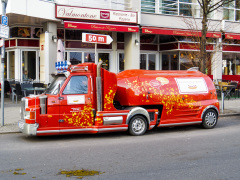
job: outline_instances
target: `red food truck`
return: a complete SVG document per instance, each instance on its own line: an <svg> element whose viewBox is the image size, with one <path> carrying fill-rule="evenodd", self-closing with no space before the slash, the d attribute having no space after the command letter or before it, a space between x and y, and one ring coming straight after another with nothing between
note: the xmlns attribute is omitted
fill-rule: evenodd
<svg viewBox="0 0 240 180"><path fill-rule="evenodd" d="M82 63L84 64L70 65L66 70L55 74L54 79L45 92L40 95L32 95L22 98L21 103L21 119L19 122L19 127L22 132L28 135L34 135L38 136L47 135L70 134L91 133L98 133L120 131L127 131L132 135L142 135L147 131L155 127L162 127L186 125L198 124L209 129L215 127L218 121L219 105L215 88L210 78L198 71L175 71L127 70L116 74L101 68L101 62L97 65L93 63Z"/></svg>

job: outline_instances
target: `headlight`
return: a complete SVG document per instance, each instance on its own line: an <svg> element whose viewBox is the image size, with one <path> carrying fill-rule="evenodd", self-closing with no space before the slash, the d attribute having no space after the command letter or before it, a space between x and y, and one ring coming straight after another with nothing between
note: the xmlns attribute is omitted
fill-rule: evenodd
<svg viewBox="0 0 240 180"><path fill-rule="evenodd" d="M24 119L30 119L30 111L26 111L24 115Z"/></svg>
<svg viewBox="0 0 240 180"><path fill-rule="evenodd" d="M36 112L34 111L26 111L25 114L24 119L35 120L36 118Z"/></svg>

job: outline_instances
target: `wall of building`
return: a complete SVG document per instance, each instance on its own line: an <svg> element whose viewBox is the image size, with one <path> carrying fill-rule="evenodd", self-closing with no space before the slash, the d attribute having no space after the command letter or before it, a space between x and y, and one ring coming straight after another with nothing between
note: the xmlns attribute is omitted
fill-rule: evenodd
<svg viewBox="0 0 240 180"><path fill-rule="evenodd" d="M55 13L50 13L55 11L55 5L53 2L49 1L31 0L8 0L7 8L6 9L6 13L8 14L12 13L16 14L23 15L31 17L36 17L51 20L57 20L55 17ZM50 12L48 13L43 13L45 12ZM1 7L0 9L2 9Z"/></svg>

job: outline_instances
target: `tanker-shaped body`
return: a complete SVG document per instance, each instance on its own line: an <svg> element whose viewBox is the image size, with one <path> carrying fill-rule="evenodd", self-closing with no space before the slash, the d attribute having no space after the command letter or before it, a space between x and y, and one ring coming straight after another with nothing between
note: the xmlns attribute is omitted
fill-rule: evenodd
<svg viewBox="0 0 240 180"><path fill-rule="evenodd" d="M117 74L117 91L114 99L115 103L126 108L138 106L146 108L153 108L159 110L159 119L160 123L159 126L166 126L191 122L196 121L201 122L204 114L208 109L213 110L218 116L219 108L219 103L214 85L209 77L198 71L171 71L131 70L127 70Z"/></svg>

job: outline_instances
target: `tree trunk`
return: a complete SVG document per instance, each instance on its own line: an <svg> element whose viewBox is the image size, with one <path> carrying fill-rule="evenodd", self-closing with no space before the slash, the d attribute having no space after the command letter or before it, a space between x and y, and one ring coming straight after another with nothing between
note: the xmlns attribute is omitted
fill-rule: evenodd
<svg viewBox="0 0 240 180"><path fill-rule="evenodd" d="M206 39L206 35L208 30L207 21L208 23L207 14L207 6L204 10L203 8L203 15L202 24L202 28L201 33L202 35L200 39L200 64L199 62L200 66L200 71L203 73L205 73L206 67L207 56L206 47L207 40Z"/></svg>

